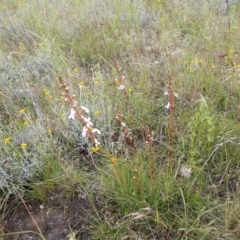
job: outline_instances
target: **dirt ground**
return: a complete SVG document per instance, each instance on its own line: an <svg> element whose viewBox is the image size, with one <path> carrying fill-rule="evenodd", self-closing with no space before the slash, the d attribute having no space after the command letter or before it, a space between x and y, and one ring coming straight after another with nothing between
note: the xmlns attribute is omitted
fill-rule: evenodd
<svg viewBox="0 0 240 240"><path fill-rule="evenodd" d="M53 193L49 198L45 204L38 202L28 202L27 205L43 234L46 240L78 240L76 239L86 240L90 239L90 235L88 234L86 229L88 225L87 220L90 213L90 205L86 198L82 198L82 196L77 196L70 198L62 197ZM19 199L16 206L16 200L9 200L9 208L8 212L3 220L2 227L5 234L22 231L26 231L27 232L20 234L14 234L2 236L0 230L0 240L40 240L41 238L36 233L37 229L23 204L19 204ZM27 231L32 231L31 233Z"/></svg>

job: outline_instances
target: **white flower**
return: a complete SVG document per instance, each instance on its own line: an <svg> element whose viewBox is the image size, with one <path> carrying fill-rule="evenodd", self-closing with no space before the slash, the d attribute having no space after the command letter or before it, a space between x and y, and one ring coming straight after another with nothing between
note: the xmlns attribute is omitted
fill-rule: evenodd
<svg viewBox="0 0 240 240"><path fill-rule="evenodd" d="M174 92L174 97L178 98L179 96L179 94Z"/></svg>
<svg viewBox="0 0 240 240"><path fill-rule="evenodd" d="M126 123L125 122L121 122L121 126L124 127L126 127Z"/></svg>
<svg viewBox="0 0 240 240"><path fill-rule="evenodd" d="M120 85L118 88L118 89L123 90L125 89L125 86L124 85Z"/></svg>
<svg viewBox="0 0 240 240"><path fill-rule="evenodd" d="M186 178L190 178L192 172L192 168L189 168L184 165L183 165L180 170L181 175Z"/></svg>
<svg viewBox="0 0 240 240"><path fill-rule="evenodd" d="M173 92L174 97L178 98L179 96L179 94L174 92L174 94ZM168 91L165 91L164 94L165 96L169 95Z"/></svg>
<svg viewBox="0 0 240 240"><path fill-rule="evenodd" d="M89 109L83 106L81 106L81 108L84 112L89 113L90 112Z"/></svg>
<svg viewBox="0 0 240 240"><path fill-rule="evenodd" d="M88 130L89 129L85 126L84 125L82 132L82 137L86 137Z"/></svg>
<svg viewBox="0 0 240 240"><path fill-rule="evenodd" d="M92 131L92 133L96 133L100 135L101 133L101 131L96 128L95 127Z"/></svg>
<svg viewBox="0 0 240 240"><path fill-rule="evenodd" d="M76 113L75 109L71 108L71 110L70 114L68 118L71 119L75 119L75 115Z"/></svg>
<svg viewBox="0 0 240 240"><path fill-rule="evenodd" d="M90 119L90 117L86 118L87 117L82 116L86 124L86 128L87 127L93 126L93 124Z"/></svg>
<svg viewBox="0 0 240 240"><path fill-rule="evenodd" d="M167 109L171 108L170 107L170 102L168 102L168 104L164 107Z"/></svg>
<svg viewBox="0 0 240 240"><path fill-rule="evenodd" d="M100 145L100 143L96 138L94 139L95 145L96 147Z"/></svg>

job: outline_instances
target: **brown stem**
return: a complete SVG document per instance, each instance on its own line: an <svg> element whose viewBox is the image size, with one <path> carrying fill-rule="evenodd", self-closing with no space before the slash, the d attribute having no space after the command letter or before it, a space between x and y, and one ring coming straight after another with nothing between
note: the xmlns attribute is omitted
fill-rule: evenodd
<svg viewBox="0 0 240 240"><path fill-rule="evenodd" d="M27 211L32 220L36 227L40 235L43 239L45 239L42 232L39 227L33 216L25 202L22 197L19 191L16 189L16 191L20 199Z"/></svg>

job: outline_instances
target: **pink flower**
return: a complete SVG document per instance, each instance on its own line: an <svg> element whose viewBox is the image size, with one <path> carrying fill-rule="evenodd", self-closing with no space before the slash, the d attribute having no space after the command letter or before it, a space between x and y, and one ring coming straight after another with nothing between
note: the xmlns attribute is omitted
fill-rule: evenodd
<svg viewBox="0 0 240 240"><path fill-rule="evenodd" d="M96 128L95 127L92 131L92 133L96 133L100 135L101 133L101 131Z"/></svg>
<svg viewBox="0 0 240 240"><path fill-rule="evenodd" d="M89 113L90 112L89 109L83 106L81 106L81 108L84 112Z"/></svg>
<svg viewBox="0 0 240 240"><path fill-rule="evenodd" d="M120 85L118 88L118 89L123 90L125 89L125 86L124 85Z"/></svg>
<svg viewBox="0 0 240 240"><path fill-rule="evenodd" d="M89 129L85 126L84 125L82 132L82 137L86 137L88 130Z"/></svg>
<svg viewBox="0 0 240 240"><path fill-rule="evenodd" d="M122 127L126 127L126 123L125 122L121 122Z"/></svg>
<svg viewBox="0 0 240 240"><path fill-rule="evenodd" d="M95 146L99 146L100 144L100 143L96 138L94 139L95 145Z"/></svg>
<svg viewBox="0 0 240 240"><path fill-rule="evenodd" d="M171 108L170 107L170 102L168 102L168 104L164 107L167 109Z"/></svg>
<svg viewBox="0 0 240 240"><path fill-rule="evenodd" d="M179 94L174 92L174 97L178 98L179 96Z"/></svg>
<svg viewBox="0 0 240 240"><path fill-rule="evenodd" d="M90 119L90 117L87 118L83 116L82 117L85 122L87 128L88 127L93 126L93 124Z"/></svg>
<svg viewBox="0 0 240 240"><path fill-rule="evenodd" d="M75 109L71 108L71 110L70 114L68 118L71 119L75 119L75 115L76 113Z"/></svg>

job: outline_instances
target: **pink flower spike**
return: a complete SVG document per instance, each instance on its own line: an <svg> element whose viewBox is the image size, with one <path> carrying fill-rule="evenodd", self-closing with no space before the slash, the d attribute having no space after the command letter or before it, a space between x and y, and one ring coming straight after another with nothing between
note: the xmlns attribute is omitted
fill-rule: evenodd
<svg viewBox="0 0 240 240"><path fill-rule="evenodd" d="M68 118L71 119L75 119L75 115L76 113L75 109L71 108L71 110L70 114Z"/></svg>
<svg viewBox="0 0 240 240"><path fill-rule="evenodd" d="M92 131L92 133L96 133L100 135L101 133L101 131L96 128L95 127Z"/></svg>
<svg viewBox="0 0 240 240"><path fill-rule="evenodd" d="M84 112L89 113L90 112L89 109L83 106L81 106L81 108Z"/></svg>

